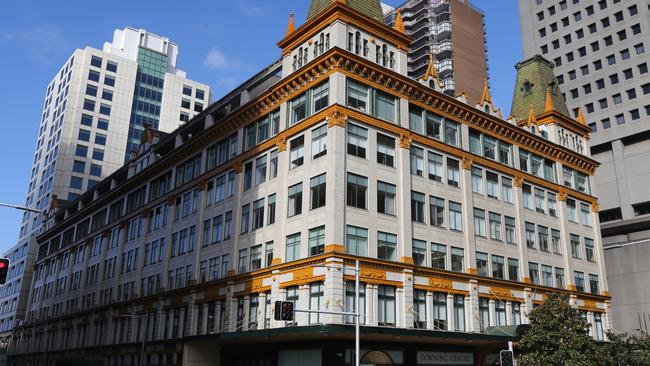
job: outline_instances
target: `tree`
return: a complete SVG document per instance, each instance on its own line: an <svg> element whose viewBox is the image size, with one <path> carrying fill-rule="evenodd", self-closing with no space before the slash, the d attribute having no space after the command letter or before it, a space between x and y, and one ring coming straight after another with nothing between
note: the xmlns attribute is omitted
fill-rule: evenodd
<svg viewBox="0 0 650 366"><path fill-rule="evenodd" d="M550 294L541 306L531 311L528 315L530 326L529 330L523 336L519 344L519 348L522 354L518 361L521 366L591 366L599 364L599 348L594 340L589 335L589 323L582 318L578 310L569 304L569 296L565 294Z"/></svg>
<svg viewBox="0 0 650 366"><path fill-rule="evenodd" d="M601 365L606 366L625 366L629 365L642 366L650 366L650 336L644 332L637 335L617 334L613 332L608 332L607 337L609 341L602 344L600 351L601 356L600 361Z"/></svg>

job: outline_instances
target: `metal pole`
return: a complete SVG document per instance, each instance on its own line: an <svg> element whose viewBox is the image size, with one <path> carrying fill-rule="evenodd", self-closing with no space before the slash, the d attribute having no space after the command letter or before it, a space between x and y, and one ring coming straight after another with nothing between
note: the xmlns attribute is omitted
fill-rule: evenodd
<svg viewBox="0 0 650 366"><path fill-rule="evenodd" d="M355 365L360 366L360 314L361 316L360 307L360 291L359 287L360 285L359 281L360 277L360 272L359 261L358 258L355 262L355 308L356 312L355 319Z"/></svg>
<svg viewBox="0 0 650 366"><path fill-rule="evenodd" d="M32 208L14 205L4 203L0 203L0 206L17 209L20 210L32 212L37 213L43 213L43 210L34 209Z"/></svg>
<svg viewBox="0 0 650 366"><path fill-rule="evenodd" d="M141 346L141 350L139 366L144 366L145 347L146 339L148 331L148 317L149 319L148 313L143 314L145 318L144 331L143 338Z"/></svg>

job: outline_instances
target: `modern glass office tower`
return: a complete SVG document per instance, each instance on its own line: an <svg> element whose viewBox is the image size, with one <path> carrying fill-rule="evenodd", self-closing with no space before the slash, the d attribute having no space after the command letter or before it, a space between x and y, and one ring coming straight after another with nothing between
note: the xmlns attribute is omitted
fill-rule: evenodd
<svg viewBox="0 0 650 366"><path fill-rule="evenodd" d="M25 206L47 213L63 202L73 200L131 160L131 153L139 144L146 124L165 132L171 132L204 109L210 101L210 88L206 85L187 79L185 73L177 68L178 46L166 38L142 30L127 28L115 30L112 42L106 42L101 50L90 47L75 50L47 86ZM23 321L36 247L32 246L34 236L39 234L44 218L42 214L24 213L17 243L4 254L12 259L9 281L0 291L0 349L10 334L6 332L18 321Z"/></svg>
<svg viewBox="0 0 650 366"><path fill-rule="evenodd" d="M603 0L595 1L559 0L520 0L519 5L523 44L526 58L539 53L555 64L555 73L573 116L577 116L578 107L584 114L584 118L592 131L589 143L593 158L602 164L594 179L600 200L600 220L612 298L615 328L620 331L632 332L638 329L650 332L650 295L647 291L647 274L650 268L650 192L647 188L650 176L647 160L650 155L650 76L647 69L650 62L648 35L650 24L650 9L647 2L636 0Z"/></svg>
<svg viewBox="0 0 650 366"><path fill-rule="evenodd" d="M46 231L38 237L39 248L26 321L16 332L18 339L9 352L13 366L80 360L107 365L138 365L144 340L144 365L350 365L353 359L354 331L351 316L297 313L294 322L274 321L274 301L293 300L299 310L355 311L354 262L360 260L361 356L364 364L425 365L435 360L455 359L459 365L489 364L548 292L566 292L592 325L592 335L599 340L610 327L609 299L591 180L598 165L583 147L590 129L566 115L558 89L545 90L541 81L516 100L542 99L524 120L502 120L485 87L478 104L444 94L432 62L418 81L408 76L407 51L411 40L398 21L394 28L384 24L378 0L325 1L314 0L307 21L297 29L291 19L286 36L278 44L282 51L282 62L266 70L168 136L147 133L133 165L122 168L49 217ZM518 65L521 75L550 82L548 61L533 58ZM560 129L570 136L571 145L558 139Z"/></svg>
<svg viewBox="0 0 650 366"><path fill-rule="evenodd" d="M487 55L483 14L467 0L409 0L395 9L384 6L386 12L385 19L388 24L395 25L396 11L400 11L406 31L412 38L408 54L408 75L416 79L422 76L428 68L431 56L433 56L445 94L455 96L464 93L470 102L476 103L480 100L484 82L488 77Z"/></svg>

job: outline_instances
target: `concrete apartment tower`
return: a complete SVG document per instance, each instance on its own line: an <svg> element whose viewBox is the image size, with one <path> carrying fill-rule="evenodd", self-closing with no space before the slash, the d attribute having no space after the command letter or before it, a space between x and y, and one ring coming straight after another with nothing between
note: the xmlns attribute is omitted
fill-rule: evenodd
<svg viewBox="0 0 650 366"><path fill-rule="evenodd" d="M394 25L397 11L401 13L406 33L411 36L413 41L409 47L408 58L408 76L415 78L422 76L428 68L429 60L432 55L445 93L454 96L464 92L471 103L478 103L482 94L484 82L488 77L487 57L483 13L471 5L469 0L409 0L395 9L384 4L385 19L388 24Z"/></svg>
<svg viewBox="0 0 650 366"><path fill-rule="evenodd" d="M460 366L491 364L528 321L528 313L551 292L567 293L591 325L590 334L601 341L610 327L609 298L591 180L598 165L584 148L589 128L568 116L558 88L545 89L553 79L549 64L535 58L519 65L520 73L537 82L522 100L539 99L523 121L502 118L484 85L477 103L445 94L434 61L416 79L408 75L407 51L411 42L398 13L394 28L385 23L378 0L312 0L307 21L297 27L292 16L280 46L282 59L224 97L188 123L165 137L147 134L133 165L124 167L50 215L46 230L38 238L38 251L25 323L18 327L9 355L12 366L32 366L47 360L63 364L76 360L99 365L205 365L352 366L355 332L352 317L334 311L359 311L363 337L359 354L362 364L432 365L448 359ZM293 322L274 320L275 301L294 301L297 309L329 311L323 314L298 312ZM359 261L359 288L355 286L355 261ZM564 130L572 145L560 140L559 130Z"/></svg>
<svg viewBox="0 0 650 366"><path fill-rule="evenodd" d="M206 85L187 79L185 73L177 68L178 46L165 38L141 29L127 28L115 30L112 42L106 42L101 50L90 47L75 50L46 88L44 106L40 121L32 170L25 205L34 209L47 211L68 200L73 200L129 161L133 150L139 145L146 125L165 132L171 132L203 110L210 103L210 88ZM4 344L15 321L23 320L36 247L30 244L40 231L44 219L41 214L25 213L22 221L18 242L3 255L12 259L8 281L0 290L0 346Z"/></svg>
<svg viewBox="0 0 650 366"><path fill-rule="evenodd" d="M650 11L645 0L610 0L588 1L566 0L519 0L519 9L524 52L527 58L539 53L554 63L556 76L573 117L581 111L587 124L592 131L589 143L592 157L602 164L595 177L595 189L599 195L601 229L613 306L614 328L618 331L650 330L650 294L647 290L647 274L650 269L650 167L647 160L650 156L650 52L645 51L650 45Z"/></svg>

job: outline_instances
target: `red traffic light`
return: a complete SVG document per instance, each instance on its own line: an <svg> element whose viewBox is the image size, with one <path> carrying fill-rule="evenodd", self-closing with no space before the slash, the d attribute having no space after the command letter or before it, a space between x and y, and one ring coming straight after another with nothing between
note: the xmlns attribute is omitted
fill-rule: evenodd
<svg viewBox="0 0 650 366"><path fill-rule="evenodd" d="M9 259L5 258L0 258L0 285L5 283L7 278L9 266Z"/></svg>
<svg viewBox="0 0 650 366"><path fill-rule="evenodd" d="M7 266L5 262L6 261L0 261L0 269L2 269L6 267Z"/></svg>

